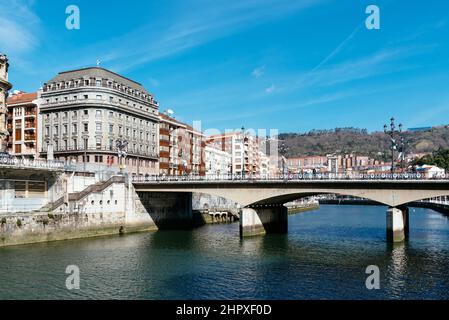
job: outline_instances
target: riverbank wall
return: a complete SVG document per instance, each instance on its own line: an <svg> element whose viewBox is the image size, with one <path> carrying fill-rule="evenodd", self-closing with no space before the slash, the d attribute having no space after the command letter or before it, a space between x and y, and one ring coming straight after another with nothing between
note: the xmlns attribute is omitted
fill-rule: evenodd
<svg viewBox="0 0 449 320"><path fill-rule="evenodd" d="M319 203L309 203L311 204L307 204L295 206L286 207L288 208L288 214L291 215L305 212L317 210L319 209Z"/></svg>
<svg viewBox="0 0 449 320"><path fill-rule="evenodd" d="M114 176L106 181L93 183L83 190L75 192L62 194L60 198L48 203L38 210L8 213L1 213L0 218L0 246L7 246L61 240L110 235L144 231L157 230L158 226L149 213L131 184L127 183L123 176Z"/></svg>

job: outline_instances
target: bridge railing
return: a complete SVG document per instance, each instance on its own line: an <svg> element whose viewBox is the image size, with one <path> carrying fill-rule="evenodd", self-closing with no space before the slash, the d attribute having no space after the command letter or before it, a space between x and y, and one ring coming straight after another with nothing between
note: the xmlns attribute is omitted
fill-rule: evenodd
<svg viewBox="0 0 449 320"><path fill-rule="evenodd" d="M23 159L15 157L0 157L0 167L8 167L20 169L35 169L58 170L64 170L66 166L64 161L52 160L53 161L48 160L36 159Z"/></svg>
<svg viewBox="0 0 449 320"><path fill-rule="evenodd" d="M178 175L174 176L170 175L158 175L132 176L133 182L139 183L148 182L193 181L207 181L211 182L218 181L252 182L257 181L324 181L353 180L428 180L449 180L449 174L440 174L437 176L429 177L419 173L397 173L393 174L389 173L381 174L334 174L330 173L316 174L307 174L270 175L218 175L208 175L204 176L194 175Z"/></svg>

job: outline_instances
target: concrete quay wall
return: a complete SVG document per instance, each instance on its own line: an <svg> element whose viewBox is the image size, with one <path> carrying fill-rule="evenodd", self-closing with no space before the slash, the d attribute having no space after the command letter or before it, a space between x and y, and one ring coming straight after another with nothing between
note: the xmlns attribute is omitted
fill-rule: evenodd
<svg viewBox="0 0 449 320"><path fill-rule="evenodd" d="M109 185L103 189L90 192L76 200L70 200L73 196L67 198L54 208L38 212L25 212L0 215L0 246L6 246L51 241L110 235L153 230L158 229L149 215L137 210L136 194L133 188L129 188L125 182L117 182Z"/></svg>

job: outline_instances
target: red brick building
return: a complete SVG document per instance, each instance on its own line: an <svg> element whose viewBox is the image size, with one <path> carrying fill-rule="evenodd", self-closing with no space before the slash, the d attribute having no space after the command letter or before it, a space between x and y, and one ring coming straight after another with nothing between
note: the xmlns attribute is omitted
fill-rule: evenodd
<svg viewBox="0 0 449 320"><path fill-rule="evenodd" d="M160 114L160 130L159 134L160 142L160 149L159 168L161 174L172 175L177 175L190 174L204 176L206 171L205 164L205 139L203 134L190 126L164 114Z"/></svg>
<svg viewBox="0 0 449 320"><path fill-rule="evenodd" d="M9 132L8 145L8 152L14 156L34 159L38 157L38 114L39 112L38 107L35 101L37 98L37 93L28 93L20 92L14 94L7 99L8 118L7 123L7 128Z"/></svg>

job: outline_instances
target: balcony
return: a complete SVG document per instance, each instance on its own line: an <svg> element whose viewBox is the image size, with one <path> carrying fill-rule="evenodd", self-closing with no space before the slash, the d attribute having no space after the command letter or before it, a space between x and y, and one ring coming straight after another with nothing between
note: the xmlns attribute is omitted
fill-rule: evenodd
<svg viewBox="0 0 449 320"><path fill-rule="evenodd" d="M25 135L25 139L24 140L25 142L30 141L36 141L37 137L36 135Z"/></svg>
<svg viewBox="0 0 449 320"><path fill-rule="evenodd" d="M28 129L36 129L36 123L32 122L28 122L26 123L25 124L25 130Z"/></svg>

